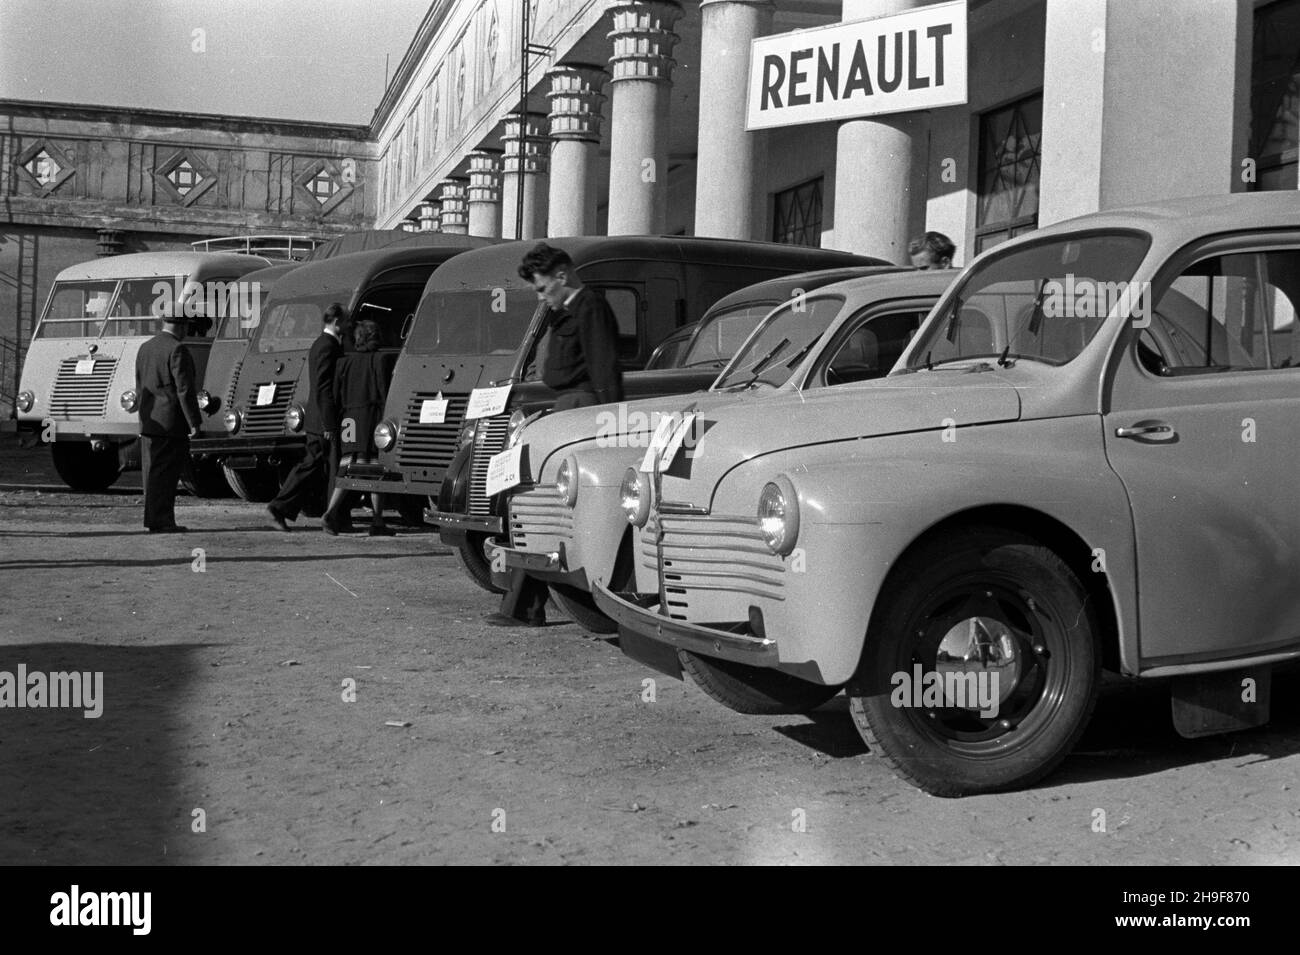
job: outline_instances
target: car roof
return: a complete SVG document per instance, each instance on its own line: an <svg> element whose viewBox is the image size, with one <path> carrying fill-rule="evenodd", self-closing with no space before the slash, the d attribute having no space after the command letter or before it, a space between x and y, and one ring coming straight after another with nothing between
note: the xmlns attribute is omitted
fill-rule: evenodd
<svg viewBox="0 0 1300 955"><path fill-rule="evenodd" d="M271 260L259 256L234 253L217 253L186 251L160 251L108 256L94 259L65 268L56 276L56 281L96 280L186 275L201 269L207 272L232 272L239 274L272 265Z"/></svg>
<svg viewBox="0 0 1300 955"><path fill-rule="evenodd" d="M544 242L568 253L579 269L596 262L616 259L673 261L694 260L712 263L761 266L778 263L783 267L826 268L828 260L841 262L842 266L889 265L886 260L839 251L766 242L685 236L591 236L546 238ZM430 285L431 289L481 288L487 283L528 287L518 275L517 269L527 251L537 244L539 240L522 240L501 243L488 248L477 249L440 269Z"/></svg>
<svg viewBox="0 0 1300 955"><path fill-rule="evenodd" d="M1025 241L1088 229L1111 229L1136 228L1151 232L1159 231L1176 243L1180 238L1190 241L1199 236L1258 228L1278 228L1300 225L1300 193L1295 190L1273 191L1186 197L1152 202L1097 212L1057 222L997 246L999 250Z"/></svg>
<svg viewBox="0 0 1300 955"><path fill-rule="evenodd" d="M864 276L824 286L819 290L820 294L842 294L850 304L856 305L871 301L910 297L939 296L962 274L959 268L945 269L913 270L886 272Z"/></svg>
<svg viewBox="0 0 1300 955"><path fill-rule="evenodd" d="M492 241L475 237L446 235L447 242L424 245L393 244L383 248L345 254L300 264L280 279L276 291L278 300L290 296L335 294L346 300L360 287L382 272L396 268L432 264L436 266L468 250L486 245Z"/></svg>
<svg viewBox="0 0 1300 955"><path fill-rule="evenodd" d="M856 278L916 271L910 267L881 265L877 266L859 266L818 270L787 275L759 282L726 295L709 308L705 318L710 318L717 313L752 304L770 303L774 306L794 298L800 291L809 292L833 284Z"/></svg>

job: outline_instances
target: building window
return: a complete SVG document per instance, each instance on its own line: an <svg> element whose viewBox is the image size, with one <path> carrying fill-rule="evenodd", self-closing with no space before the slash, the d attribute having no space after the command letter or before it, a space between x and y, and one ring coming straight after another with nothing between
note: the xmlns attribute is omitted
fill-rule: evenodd
<svg viewBox="0 0 1300 955"><path fill-rule="evenodd" d="M975 243L977 254L1007 239L1035 229L1038 221L1042 117L1042 98L1040 94L981 116L979 136L979 186Z"/></svg>
<svg viewBox="0 0 1300 955"><path fill-rule="evenodd" d="M1300 8L1298 0L1282 0L1257 9L1254 20L1252 75L1250 154L1256 161L1255 181L1247 185L1254 190L1295 190L1297 186L1297 148L1300 143Z"/></svg>
<svg viewBox="0 0 1300 955"><path fill-rule="evenodd" d="M340 186L331 173L323 167L308 183L308 190L322 206L331 199L339 191Z"/></svg>
<svg viewBox="0 0 1300 955"><path fill-rule="evenodd" d="M812 247L820 247L822 231L823 189L823 176L774 195L774 209L773 240L780 243Z"/></svg>
<svg viewBox="0 0 1300 955"><path fill-rule="evenodd" d="M58 177L62 169L56 161L45 149L41 150L23 166L37 181L42 186L46 186L55 181Z"/></svg>
<svg viewBox="0 0 1300 955"><path fill-rule="evenodd" d="M202 178L186 158L174 166L171 171L167 173L167 178L180 196L186 197Z"/></svg>

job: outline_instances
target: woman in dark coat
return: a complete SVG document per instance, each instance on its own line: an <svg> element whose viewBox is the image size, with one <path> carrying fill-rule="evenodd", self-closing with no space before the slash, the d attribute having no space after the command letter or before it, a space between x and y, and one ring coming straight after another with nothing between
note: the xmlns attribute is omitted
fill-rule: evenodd
<svg viewBox="0 0 1300 955"><path fill-rule="evenodd" d="M343 355L337 363L335 374L335 391L340 411L341 460L347 464L376 462L378 453L373 438L374 427L382 420L387 393L393 370L394 356L377 352L381 336L377 323L371 320L363 320L357 323L353 331L354 350ZM369 536L392 536L396 532L385 524L383 514L383 496L372 492L373 518ZM334 521L335 510L342 502L347 492L336 487L330 502L326 517Z"/></svg>

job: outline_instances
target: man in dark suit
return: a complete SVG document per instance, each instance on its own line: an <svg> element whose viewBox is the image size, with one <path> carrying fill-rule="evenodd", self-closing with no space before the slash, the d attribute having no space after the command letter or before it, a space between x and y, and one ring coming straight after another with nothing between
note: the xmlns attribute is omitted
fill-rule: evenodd
<svg viewBox="0 0 1300 955"><path fill-rule="evenodd" d="M622 377L617 354L618 321L602 295L582 285L571 257L562 250L540 242L526 255L518 270L521 277L532 285L539 298L550 307L547 331L538 348L537 362L544 382L559 393L553 409L559 411L622 401ZM518 570L513 571L499 611L486 618L494 626L544 626L548 589L546 584Z"/></svg>
<svg viewBox="0 0 1300 955"><path fill-rule="evenodd" d="M343 353L342 328L346 321L346 311L342 305L333 303L324 310L322 334L313 342L308 355L308 371L311 393L305 413L306 446L304 457L289 474L277 495L267 506L273 525L283 531L288 531L287 521L296 520L311 495L320 493L320 483L325 482L325 500L331 495L340 458L338 401L334 391L335 368ZM328 533L337 534L339 526L328 513L321 524Z"/></svg>
<svg viewBox="0 0 1300 955"><path fill-rule="evenodd" d="M190 453L190 439L199 433L201 418L196 396L195 367L192 357L183 343L185 320L164 320L163 330L141 346L136 358L135 389L138 397L144 494L144 525L150 533L180 533L187 529L176 524L174 506L177 484Z"/></svg>

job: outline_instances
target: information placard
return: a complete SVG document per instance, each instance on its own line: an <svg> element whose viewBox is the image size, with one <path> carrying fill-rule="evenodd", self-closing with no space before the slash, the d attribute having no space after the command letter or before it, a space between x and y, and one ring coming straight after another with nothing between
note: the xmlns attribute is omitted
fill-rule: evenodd
<svg viewBox="0 0 1300 955"><path fill-rule="evenodd" d="M471 392L465 416L467 421L499 414L504 411L510 391L511 385L506 385L497 387L477 388Z"/></svg>
<svg viewBox="0 0 1300 955"><path fill-rule="evenodd" d="M520 483L521 462L524 445L521 444L492 456L490 460L486 480L486 492L489 497Z"/></svg>

